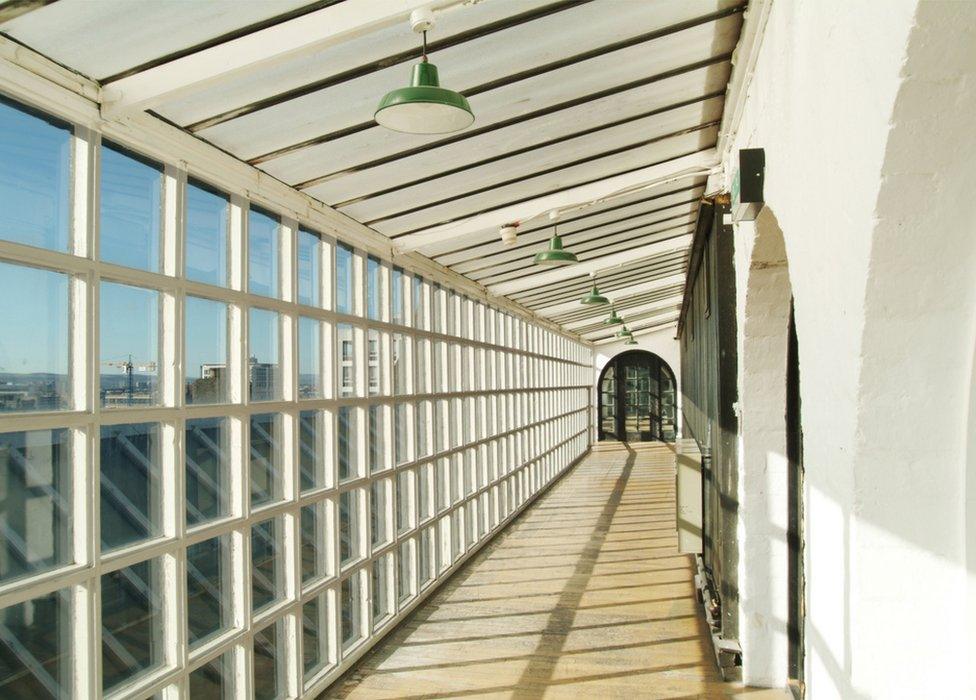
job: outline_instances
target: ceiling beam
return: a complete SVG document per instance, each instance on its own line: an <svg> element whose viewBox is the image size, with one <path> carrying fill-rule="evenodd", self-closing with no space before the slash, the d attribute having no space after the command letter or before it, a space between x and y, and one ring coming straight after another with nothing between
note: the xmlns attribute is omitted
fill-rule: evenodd
<svg viewBox="0 0 976 700"><path fill-rule="evenodd" d="M529 277L486 286L491 293L506 295L513 292L531 288L537 289L546 285L628 264L633 264L643 259L684 248L690 245L692 238L691 233L673 238L593 260L551 270Z"/></svg>
<svg viewBox="0 0 976 700"><path fill-rule="evenodd" d="M638 306L627 310L623 317L626 324L628 318L639 316L653 312L674 309L681 297L680 292L671 295L662 300ZM596 332L596 330L584 333L580 330L601 322L601 317L609 316L609 308L602 305L599 309L595 309L592 315L582 320L561 324L564 329L581 333L585 335Z"/></svg>
<svg viewBox="0 0 976 700"><path fill-rule="evenodd" d="M402 250L416 250L432 244L463 237L515 221L524 222L542 216L553 210L572 209L583 207L638 190L666 184L707 173L718 164L716 150L709 148L682 157L583 185L569 188L463 219L439 225L398 238L394 246Z"/></svg>
<svg viewBox="0 0 976 700"><path fill-rule="evenodd" d="M613 301L642 293L648 292L674 285L682 285L684 281L684 274L676 274L671 276L644 282L606 294ZM578 300L571 301L547 307L543 307L535 310L535 314L546 317L551 317L577 309L581 306Z"/></svg>
<svg viewBox="0 0 976 700"><path fill-rule="evenodd" d="M353 2L337 4L124 78L108 83L103 90L103 114L114 117L127 112L148 110L162 103L205 88L231 75L238 76L349 40L407 20L412 10L428 6L438 11L460 4L461 0L359 0Z"/></svg>
<svg viewBox="0 0 976 700"><path fill-rule="evenodd" d="M12 20L22 15L29 13L55 1L56 0L9 0L4 3L0 3L0 23L4 23Z"/></svg>
<svg viewBox="0 0 976 700"><path fill-rule="evenodd" d="M637 338L642 336L661 331L670 327L676 326L677 322L677 314L651 326L645 327L638 331L633 331L633 337ZM600 340L592 341L595 346L599 346L622 342L623 339L615 337L609 337Z"/></svg>

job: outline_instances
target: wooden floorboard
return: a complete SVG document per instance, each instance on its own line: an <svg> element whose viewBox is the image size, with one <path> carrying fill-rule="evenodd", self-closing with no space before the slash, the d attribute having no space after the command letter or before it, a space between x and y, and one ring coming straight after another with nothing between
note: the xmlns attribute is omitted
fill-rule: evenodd
<svg viewBox="0 0 976 700"><path fill-rule="evenodd" d="M692 557L678 553L674 522L674 452L662 443L599 443L583 461L449 581L323 697L364 699L395 698L720 698L743 693L743 688L721 682L695 600Z"/></svg>

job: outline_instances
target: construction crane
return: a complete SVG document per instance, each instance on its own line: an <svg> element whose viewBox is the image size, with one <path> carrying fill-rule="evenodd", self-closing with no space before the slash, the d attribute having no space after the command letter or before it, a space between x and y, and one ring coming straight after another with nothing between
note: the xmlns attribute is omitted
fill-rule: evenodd
<svg viewBox="0 0 976 700"><path fill-rule="evenodd" d="M141 372L155 372L158 364L154 361L134 363L130 353L127 360L111 361L102 361L101 364L122 369L127 378L127 404L132 405L134 389L133 382L133 371L137 370Z"/></svg>

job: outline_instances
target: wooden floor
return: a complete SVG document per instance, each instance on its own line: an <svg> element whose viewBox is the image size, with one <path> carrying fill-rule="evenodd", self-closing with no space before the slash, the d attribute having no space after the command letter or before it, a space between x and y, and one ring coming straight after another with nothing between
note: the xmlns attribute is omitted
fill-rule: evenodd
<svg viewBox="0 0 976 700"><path fill-rule="evenodd" d="M599 443L590 455L450 580L325 695L331 698L722 698L748 691L720 681L694 594L691 556L677 554L674 526L674 452L662 443Z"/></svg>

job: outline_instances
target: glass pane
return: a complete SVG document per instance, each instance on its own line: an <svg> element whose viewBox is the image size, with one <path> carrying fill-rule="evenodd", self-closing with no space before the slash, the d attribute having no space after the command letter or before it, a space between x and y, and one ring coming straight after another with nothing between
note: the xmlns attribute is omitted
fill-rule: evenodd
<svg viewBox="0 0 976 700"><path fill-rule="evenodd" d="M161 167L110 143L103 142L101 153L101 172L99 242L101 259L111 263L155 272L160 270L160 235L162 215L162 193L163 175Z"/></svg>
<svg viewBox="0 0 976 700"><path fill-rule="evenodd" d="M328 569L328 550L330 546L332 534L327 518L326 504L321 502L301 508L301 567L303 584L324 577L330 573Z"/></svg>
<svg viewBox="0 0 976 700"><path fill-rule="evenodd" d="M336 246L336 269L335 273L336 287L336 309L337 313L350 314L354 313L354 255L351 249L341 244Z"/></svg>
<svg viewBox="0 0 976 700"><path fill-rule="evenodd" d="M282 449L282 423L280 414L254 414L250 420L250 460L251 502L252 508L282 498L283 488L281 471Z"/></svg>
<svg viewBox="0 0 976 700"><path fill-rule="evenodd" d="M317 307L321 306L321 260L323 244L318 234L313 233L304 229L300 229L297 238L297 261L298 303Z"/></svg>
<svg viewBox="0 0 976 700"><path fill-rule="evenodd" d="M277 520L270 519L252 526L251 539L252 610L257 611L272 603L283 595L283 568L279 560L282 550L282 528Z"/></svg>
<svg viewBox="0 0 976 700"><path fill-rule="evenodd" d="M404 403L398 403L395 407L394 425L395 429L395 460L396 464L400 464L410 461L408 438L409 433L408 414L408 405Z"/></svg>
<svg viewBox="0 0 976 700"><path fill-rule="evenodd" d="M248 291L253 294L271 297L279 297L279 223L277 218L253 207L248 213Z"/></svg>
<svg viewBox="0 0 976 700"><path fill-rule="evenodd" d="M71 563L73 559L71 548L72 517L71 442L70 431L59 429L0 434L0 532L4 533L0 541L0 582L4 583L25 575L38 573Z"/></svg>
<svg viewBox="0 0 976 700"><path fill-rule="evenodd" d="M285 685L283 675L286 661L283 648L284 636L278 628L283 624L279 621L270 625L254 635L254 700L274 700L283 696Z"/></svg>
<svg viewBox="0 0 976 700"><path fill-rule="evenodd" d="M0 263L0 325L5 331L0 342L0 412L50 410L70 409L69 346L69 292L67 275L31 267Z"/></svg>
<svg viewBox="0 0 976 700"><path fill-rule="evenodd" d="M162 564L160 559L142 562L101 576L103 690L107 691L137 675L161 664L164 659L163 634L163 613L161 597Z"/></svg>
<svg viewBox="0 0 976 700"><path fill-rule="evenodd" d="M425 328L424 309L424 284L422 278L415 276L412 279L412 306L413 326L417 328Z"/></svg>
<svg viewBox="0 0 976 700"><path fill-rule="evenodd" d="M396 486L396 528L398 533L402 533L410 529L412 525L412 510L411 506L413 497L413 472L408 470L397 473Z"/></svg>
<svg viewBox="0 0 976 700"><path fill-rule="evenodd" d="M371 544L374 549L390 541L389 521L389 497L390 479L382 479L373 483L371 487L370 512L370 522Z"/></svg>
<svg viewBox="0 0 976 700"><path fill-rule="evenodd" d="M358 477L360 473L357 450L358 440L358 417L357 408L350 406L343 406L338 408L338 476L340 481Z"/></svg>
<svg viewBox="0 0 976 700"><path fill-rule="evenodd" d="M372 619L374 626L390 615L392 611L392 598L389 592L389 587L391 575L392 554L386 554L373 564L371 580L372 588Z"/></svg>
<svg viewBox="0 0 976 700"><path fill-rule="evenodd" d="M417 457L419 458L430 454L428 438L428 426L430 407L430 401L422 401L415 404L415 440Z"/></svg>
<svg viewBox="0 0 976 700"><path fill-rule="evenodd" d="M325 453L325 421L327 417L323 411L304 411L299 414L300 486L303 491L327 485L327 481L325 473L326 462Z"/></svg>
<svg viewBox="0 0 976 700"><path fill-rule="evenodd" d="M306 680L310 678L331 663L330 625L328 592L324 592L303 605L302 614L303 652L304 660L303 664Z"/></svg>
<svg viewBox="0 0 976 700"><path fill-rule="evenodd" d="M191 182L187 184L186 192L185 275L187 279L213 285L226 286L228 263L227 256L229 209L229 201L226 195L216 193L208 188Z"/></svg>
<svg viewBox="0 0 976 700"><path fill-rule="evenodd" d="M189 526L215 519L229 514L228 496L230 491L229 478L230 457L229 446L229 426L226 419L218 418L186 420L185 429L186 480L186 521Z"/></svg>
<svg viewBox="0 0 976 700"><path fill-rule="evenodd" d="M281 389L279 359L279 314L273 311L257 308L251 308L249 314L249 396L252 401L279 400L281 396Z"/></svg>
<svg viewBox="0 0 976 700"><path fill-rule="evenodd" d="M356 573L345 579L341 585L341 635L342 645L345 650L361 638L362 634L361 608L362 598L360 575Z"/></svg>
<svg viewBox="0 0 976 700"><path fill-rule="evenodd" d="M391 316L391 322L398 325L402 325L405 323L404 308L404 275L402 270L398 268L392 269L391 290L391 303L392 307Z"/></svg>
<svg viewBox="0 0 976 700"><path fill-rule="evenodd" d="M418 478L418 484L417 511L419 520L424 520L430 517L434 511L434 498L433 496L435 488L434 473L434 466L431 464L426 464L419 467Z"/></svg>
<svg viewBox="0 0 976 700"><path fill-rule="evenodd" d="M229 383L227 345L228 325L228 307L226 303L190 296L185 298L185 380L186 384L185 399L187 404L208 404L228 402Z"/></svg>
<svg viewBox="0 0 976 700"><path fill-rule="evenodd" d="M368 452L370 472L380 471L386 468L384 439L385 435L384 423L385 416L384 405L369 405L368 412L369 429L368 438Z"/></svg>
<svg viewBox="0 0 976 700"><path fill-rule="evenodd" d="M0 98L0 238L17 243L61 251L69 250L69 232L71 209L71 126Z"/></svg>
<svg viewBox="0 0 976 700"><path fill-rule="evenodd" d="M372 396L380 394L382 390L381 384L382 376L380 360L381 348L381 335L379 331L371 328L368 332L368 370L367 374L368 384L368 395Z"/></svg>
<svg viewBox="0 0 976 700"><path fill-rule="evenodd" d="M397 562L398 570L397 585L398 601L402 602L413 596L413 584L412 541L402 542L398 549Z"/></svg>
<svg viewBox="0 0 976 700"><path fill-rule="evenodd" d="M321 345L322 323L316 319L305 317L299 317L298 335L299 345L298 350L299 360L298 395L299 399L314 399L323 397L323 386Z"/></svg>
<svg viewBox="0 0 976 700"><path fill-rule="evenodd" d="M100 286L100 354L101 366L100 379L101 403L106 407L137 405L155 405L159 404L158 387L158 322L159 292L110 282L102 282Z"/></svg>
<svg viewBox="0 0 976 700"><path fill-rule="evenodd" d="M231 553L229 536L221 536L192 545L187 548L187 613L189 642L192 647L232 625L230 605L230 578L232 570Z"/></svg>
<svg viewBox="0 0 976 700"><path fill-rule="evenodd" d="M339 397L347 397L356 395L357 380L356 371L355 333L352 325L342 323L336 325L336 332L339 378L340 383L339 390Z"/></svg>
<svg viewBox="0 0 976 700"><path fill-rule="evenodd" d="M106 551L153 537L161 533L160 454L160 426L156 422L124 425L102 426L101 432L100 469L100 515L102 550Z"/></svg>
<svg viewBox="0 0 976 700"><path fill-rule="evenodd" d="M383 296L382 281L382 273L383 269L380 261L370 255L367 260L367 306L368 318L376 320L382 320L382 300Z"/></svg>
<svg viewBox="0 0 976 700"><path fill-rule="evenodd" d="M232 700L234 693L233 681L234 677L234 659L233 652L228 652L198 668L189 674L189 687L191 700Z"/></svg>
<svg viewBox="0 0 976 700"><path fill-rule="evenodd" d="M408 389L407 382L407 368L406 345L408 340L403 334L395 333L392 337L393 388L394 395L401 395L406 394Z"/></svg>
<svg viewBox="0 0 976 700"><path fill-rule="evenodd" d="M339 516L340 520L340 565L344 565L359 558L362 554L360 535L359 497L360 489L343 492L340 496Z"/></svg>
<svg viewBox="0 0 976 700"><path fill-rule="evenodd" d="M71 678L71 598L69 589L63 589L0 610L0 628L3 632L3 638L0 642L0 697L13 699L58 698L68 697Z"/></svg>

